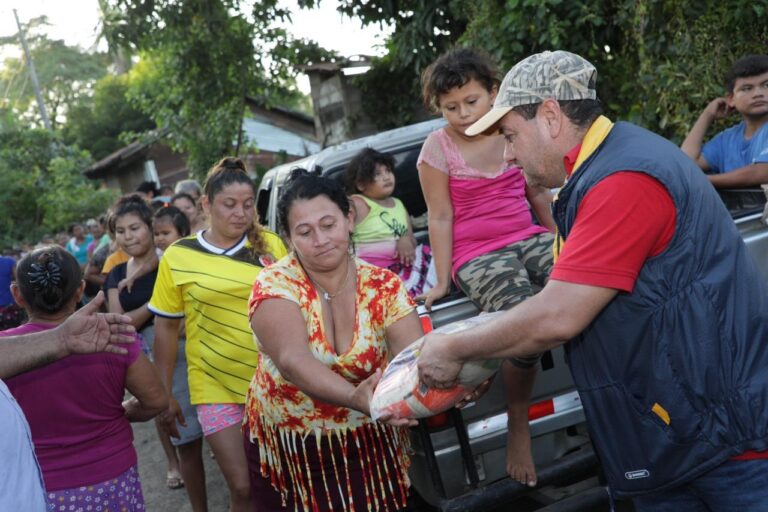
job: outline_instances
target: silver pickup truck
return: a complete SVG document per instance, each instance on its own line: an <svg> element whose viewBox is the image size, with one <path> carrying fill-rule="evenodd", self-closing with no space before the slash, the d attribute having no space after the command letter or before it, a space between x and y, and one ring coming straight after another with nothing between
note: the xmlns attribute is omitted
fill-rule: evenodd
<svg viewBox="0 0 768 512"><path fill-rule="evenodd" d="M450 510L491 510L513 502L522 504L521 510L604 510L608 495L600 484L598 463L588 437L583 410L565 361L562 347L545 354L541 361L529 412L533 454L539 477L539 486L533 492L508 478L505 469L507 424L501 379L497 379L488 393L475 403L423 421L412 432L413 455L410 476L419 502L414 508ZM426 219L426 206L417 176L416 163L422 144L429 133L445 125L444 120L438 119L408 126L329 147L314 155L270 169L260 181L257 196L257 209L263 224L276 229L276 204L290 169L301 167L332 178L341 178L347 164L356 153L367 146L391 154L395 159L396 188L394 194L401 199L414 219ZM758 261L763 274L768 278L768 230L760 219L765 199L762 191L730 191L723 197L752 253ZM428 318L434 327L479 314L473 304L456 289L451 294L437 303L429 314L419 306L419 314ZM415 236L423 242L428 242L426 226L414 221Z"/></svg>

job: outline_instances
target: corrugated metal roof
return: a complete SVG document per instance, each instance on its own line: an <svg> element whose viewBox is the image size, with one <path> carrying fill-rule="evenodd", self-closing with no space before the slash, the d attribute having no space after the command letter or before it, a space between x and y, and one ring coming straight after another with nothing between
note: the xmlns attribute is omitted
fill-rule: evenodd
<svg viewBox="0 0 768 512"><path fill-rule="evenodd" d="M288 155L297 156L306 156L317 152L322 149L318 143L310 139L260 120L251 118L245 118L242 125L248 142L263 151L276 152L285 151Z"/></svg>

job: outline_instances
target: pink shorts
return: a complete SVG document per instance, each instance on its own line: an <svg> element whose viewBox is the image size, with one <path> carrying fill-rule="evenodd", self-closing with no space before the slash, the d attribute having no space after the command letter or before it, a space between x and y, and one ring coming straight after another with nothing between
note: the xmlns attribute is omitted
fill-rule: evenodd
<svg viewBox="0 0 768 512"><path fill-rule="evenodd" d="M242 423L244 411L244 405L232 403L224 403L222 404L200 404L196 405L197 416L203 432L203 436L208 436L234 425L238 426Z"/></svg>

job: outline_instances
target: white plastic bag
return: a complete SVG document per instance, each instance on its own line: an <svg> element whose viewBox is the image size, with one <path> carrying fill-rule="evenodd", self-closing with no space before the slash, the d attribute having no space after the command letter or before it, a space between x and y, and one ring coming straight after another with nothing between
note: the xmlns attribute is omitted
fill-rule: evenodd
<svg viewBox="0 0 768 512"><path fill-rule="evenodd" d="M458 377L459 384L451 389L439 389L429 388L419 382L417 361L424 339L423 337L415 341L395 357L386 368L382 377L375 390L371 403L371 417L376 420L383 415L390 414L397 418L423 418L433 416L454 406L463 398L495 373L501 367L501 360L472 361L465 364ZM472 318L455 322L435 329L436 333L451 333L465 330L493 320L504 312L497 312L477 316Z"/></svg>

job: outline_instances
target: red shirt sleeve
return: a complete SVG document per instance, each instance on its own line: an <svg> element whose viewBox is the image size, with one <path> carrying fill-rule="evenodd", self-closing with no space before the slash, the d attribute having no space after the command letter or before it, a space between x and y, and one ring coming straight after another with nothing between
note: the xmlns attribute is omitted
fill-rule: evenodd
<svg viewBox="0 0 768 512"><path fill-rule="evenodd" d="M644 173L627 171L616 173L602 180L588 192L579 205L574 225L553 268L550 279L580 284L612 288L627 292L631 292L641 269L646 260L661 253L667 246L674 234L676 215L674 203L667 189L656 179Z"/></svg>

